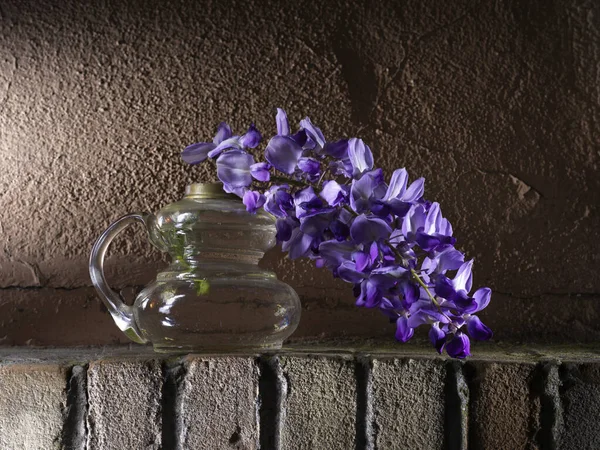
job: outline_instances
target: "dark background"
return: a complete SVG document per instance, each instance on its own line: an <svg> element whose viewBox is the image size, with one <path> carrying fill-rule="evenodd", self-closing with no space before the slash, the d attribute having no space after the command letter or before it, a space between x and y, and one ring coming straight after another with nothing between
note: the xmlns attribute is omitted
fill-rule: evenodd
<svg viewBox="0 0 600 450"><path fill-rule="evenodd" d="M212 138L216 124L225 119L240 133L253 121L265 135L273 135L275 107L283 107L294 124L308 114L328 138L360 136L372 147L376 161L389 175L395 168L406 167L413 178L426 177L426 198L438 201L453 224L459 248L475 259L475 286L488 285L494 290L491 306L480 316L495 329L497 341L591 342L600 340L599 212L600 8L597 1L345 1L219 2L215 1L103 2L4 0L0 10L0 344L58 345L126 342L95 295L87 273L87 260L93 241L110 222L129 211L154 211L180 197L186 184L216 178L207 167L187 167L178 154L189 143ZM304 303L303 319L294 339L371 337L392 340L394 327L376 312L354 308L351 288L305 261L288 262L275 250L263 262L297 290ZM111 283L129 295L153 277L164 260L138 236L118 242L109 264Z"/></svg>

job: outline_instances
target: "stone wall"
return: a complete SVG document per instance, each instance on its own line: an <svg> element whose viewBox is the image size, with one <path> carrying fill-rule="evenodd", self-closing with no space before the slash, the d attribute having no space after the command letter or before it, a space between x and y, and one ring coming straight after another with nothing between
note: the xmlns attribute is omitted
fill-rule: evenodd
<svg viewBox="0 0 600 450"><path fill-rule="evenodd" d="M181 196L186 183L216 179L211 168L185 166L178 154L187 144L212 137L216 123L227 119L238 132L252 121L266 133L273 133L275 107L285 107L294 123L308 114L328 138L359 135L372 147L377 162L388 175L397 167L407 167L412 177L426 176L426 197L440 201L446 216L454 223L459 247L476 260L475 284L491 286L495 293L490 309L481 316L496 332L497 340L599 342L600 243L598 239L600 194L598 128L600 93L599 3L591 1L455 1L451 2L336 0L324 2L108 1L104 2L5 0L0 7L0 210L0 336L4 344L63 345L124 342L91 288L86 266L93 240L116 218L131 211L154 211ZM295 338L390 337L394 329L373 312L355 309L350 288L307 262L283 260L276 249L263 262L301 294L305 315ZM141 232L117 242L109 262L110 282L129 293L152 278L165 259L144 242Z"/></svg>
<svg viewBox="0 0 600 450"><path fill-rule="evenodd" d="M466 363L421 355L343 352L310 354L300 351L266 355L158 357L148 353L94 351L85 353L71 351L19 352L17 356L3 353L0 358L0 447L7 450L72 449L300 449L514 449L519 448L591 450L600 447L597 413L600 403L600 367L597 354L540 352L535 356L521 352L486 352Z"/></svg>

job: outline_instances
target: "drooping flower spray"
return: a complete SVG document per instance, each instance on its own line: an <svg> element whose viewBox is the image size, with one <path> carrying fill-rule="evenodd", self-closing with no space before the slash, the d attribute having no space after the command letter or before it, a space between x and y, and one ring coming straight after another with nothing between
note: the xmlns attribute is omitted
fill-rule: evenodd
<svg viewBox="0 0 600 450"><path fill-rule="evenodd" d="M183 160L193 165L208 160L216 161L217 175L225 191L239 195L250 214L262 208L277 218L277 238L291 259L309 257L320 267L328 267L334 276L352 284L357 307L377 308L396 323L396 339L404 343L414 335L414 329L422 325L430 325L429 338L439 353L446 351L451 357L462 358L470 355L470 338L487 341L493 333L475 314L487 307L492 291L485 286L472 292L472 261L465 261L465 255L456 249L451 224L442 215L439 203L424 200L424 178L410 182L405 168L394 170L388 185L381 169L375 168L371 150L362 140L355 138L327 142L321 131L307 118L301 121L299 130L292 134L285 111L278 108L276 118L277 134L270 139L264 151L266 162L257 162L247 149L257 147L263 138L253 124L245 134L234 136L228 124L221 123L212 142L191 144L182 153Z"/></svg>

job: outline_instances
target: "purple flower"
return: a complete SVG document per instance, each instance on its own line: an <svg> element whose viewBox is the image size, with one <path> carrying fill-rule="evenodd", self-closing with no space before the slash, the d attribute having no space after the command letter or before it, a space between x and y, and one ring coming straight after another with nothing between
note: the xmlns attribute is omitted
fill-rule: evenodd
<svg viewBox="0 0 600 450"><path fill-rule="evenodd" d="M213 158L217 157L224 151L230 149L241 150L245 148L252 148L256 147L262 138L260 133L252 123L244 136L232 136L232 132L230 127L227 123L223 122L218 125L217 132L212 143L204 142L193 144L185 148L182 153L182 159L190 164L197 164L209 158Z"/></svg>
<svg viewBox="0 0 600 450"><path fill-rule="evenodd" d="M325 145L325 140L323 135L320 129L313 125L309 118L307 117L300 121L300 125L305 131L308 138L313 144L307 145L311 148L314 148L315 143L318 149L322 149Z"/></svg>
<svg viewBox="0 0 600 450"><path fill-rule="evenodd" d="M348 186L338 184L336 181L332 180L326 182L323 187L319 195L331 206L337 206L341 204L347 204L349 191Z"/></svg>
<svg viewBox="0 0 600 450"><path fill-rule="evenodd" d="M424 179L420 178L416 180L407 188L408 172L403 168L394 171L389 185L385 194L379 204L387 206L392 213L400 217L405 216L412 204L416 202L423 196L424 188Z"/></svg>
<svg viewBox="0 0 600 450"><path fill-rule="evenodd" d="M266 182L270 180L270 173L269 171L271 167L268 163L261 162L261 163L252 164L250 167L252 177L259 181Z"/></svg>
<svg viewBox="0 0 600 450"><path fill-rule="evenodd" d="M319 246L319 254L321 258L325 260L325 265L333 270L337 271L341 264L352 259L352 255L357 249L356 245L351 242L347 241L328 240L323 242Z"/></svg>
<svg viewBox="0 0 600 450"><path fill-rule="evenodd" d="M356 179L360 178L364 173L373 170L373 156L370 149L361 139L351 138L348 143L348 155L353 169L352 176Z"/></svg>
<svg viewBox="0 0 600 450"><path fill-rule="evenodd" d="M432 344L441 355L446 345L446 333L440 329L438 321L432 324L429 333L429 338Z"/></svg>
<svg viewBox="0 0 600 450"><path fill-rule="evenodd" d="M288 217L282 218L277 219L276 224L276 229L277 231L276 238L278 242L283 242L287 241L291 238L293 230L300 225L297 219L289 216Z"/></svg>
<svg viewBox="0 0 600 450"><path fill-rule="evenodd" d="M253 156L241 150L231 150L220 155L216 162L217 164L217 176L228 189L246 187L252 183L251 166L254 162Z"/></svg>
<svg viewBox="0 0 600 450"><path fill-rule="evenodd" d="M287 136L290 134L290 130L286 112L282 108L277 108L276 120L277 128L277 134L281 136Z"/></svg>
<svg viewBox="0 0 600 450"><path fill-rule="evenodd" d="M208 153L216 148L220 144L230 138L231 138L232 134L231 130L228 124L222 121L217 128L217 132L212 143L206 142L202 142L190 145L184 149L181 155L184 161L190 164L197 164L204 161L208 157Z"/></svg>
<svg viewBox="0 0 600 450"><path fill-rule="evenodd" d="M493 334L489 327L488 327L476 316L472 315L466 319L467 330L469 335L473 338L477 340L489 340Z"/></svg>
<svg viewBox="0 0 600 450"><path fill-rule="evenodd" d="M408 318L402 316L397 319L396 324L397 328L395 336L398 341L402 342L406 342L411 339L414 333L414 329L408 326Z"/></svg>
<svg viewBox="0 0 600 450"><path fill-rule="evenodd" d="M355 219L350 228L350 234L354 242L358 244L363 243L369 243L383 239L387 239L392 231L389 225L381 219L374 217L368 217L362 213Z"/></svg>
<svg viewBox="0 0 600 450"><path fill-rule="evenodd" d="M235 137L227 123L220 123L213 141L194 144L182 151L182 158L193 165L208 158L217 158L217 175L223 183L223 189L241 197L248 212L255 213L261 208L276 217L277 239L291 258L308 257L316 261L316 266L329 268L333 275L352 284L357 306L378 309L396 324L396 339L404 343L413 337L415 329L422 325L429 325L429 339L438 352L446 351L451 357L464 358L470 355L470 339L484 340L492 338L492 331L475 315L489 304L491 293L489 288L479 288L473 293L472 261L465 262L464 254L454 248L455 240L450 222L442 216L439 204L423 200L424 180L420 178L410 183L406 168L396 169L387 185L382 170L373 167L373 153L362 140L355 138L326 142L322 132L307 117L300 122L300 129L292 135L286 112L278 107L276 116L277 134L268 141L265 151L266 162L257 162L244 149L257 147L263 137L252 123L244 135ZM289 183L260 188L252 187L254 180L263 183L275 180L271 168L288 176ZM339 182L342 175L352 183Z"/></svg>
<svg viewBox="0 0 600 450"><path fill-rule="evenodd" d="M292 232L290 239L286 241L282 244L282 251L287 252L290 259L296 259L300 257L306 256L310 253L314 240L315 239L311 236L302 232L299 228L294 228Z"/></svg>
<svg viewBox="0 0 600 450"><path fill-rule="evenodd" d="M449 270L457 270L464 262L464 256L461 252L457 250L451 245L446 245L438 247L431 257L430 255L424 259L421 268L422 270L431 277L435 277L439 274L444 274Z"/></svg>
<svg viewBox="0 0 600 450"><path fill-rule="evenodd" d="M467 335L461 332L457 332L455 336L448 342L446 346L446 350L451 357L458 358L464 358L470 356L470 341Z"/></svg>
<svg viewBox="0 0 600 450"><path fill-rule="evenodd" d="M274 136L269 142L265 151L265 156L267 160L273 167L281 172L288 174L294 173L298 160L302 154L302 148L298 143L288 136Z"/></svg>
<svg viewBox="0 0 600 450"><path fill-rule="evenodd" d="M489 300L489 288L481 288L471 297L468 295L472 287L472 273L471 271L473 260L461 264L453 281L443 275L439 275L436 279L435 288L435 293L448 301L450 307L454 307L464 313L474 313L484 308ZM479 306L482 304L483 308Z"/></svg>
<svg viewBox="0 0 600 450"><path fill-rule="evenodd" d="M362 250L355 251L352 255L352 259L354 260L356 269L357 271L362 272L367 268L371 268L374 264L375 265L379 258L379 250L377 242L372 242L372 244L363 248Z"/></svg>
<svg viewBox="0 0 600 450"><path fill-rule="evenodd" d="M240 142L243 148L256 148L262 139L262 135L256 128L254 124L251 124L246 134L245 134L240 138Z"/></svg>
<svg viewBox="0 0 600 450"><path fill-rule="evenodd" d="M298 167L301 171L310 175L317 176L320 174L320 162L313 158L307 157L301 157L298 161Z"/></svg>
<svg viewBox="0 0 600 450"><path fill-rule="evenodd" d="M273 186L265 193L266 201L263 207L266 211L279 218L284 218L288 216L288 211L293 207L291 195L289 193L289 185L281 185L279 186Z"/></svg>
<svg viewBox="0 0 600 450"><path fill-rule="evenodd" d="M350 191L350 205L355 212L360 214L370 210L374 202L380 199L385 191L385 185L383 181L383 173L381 169L377 169L366 173L360 179L352 181L352 185Z"/></svg>
<svg viewBox="0 0 600 450"><path fill-rule="evenodd" d="M246 210L252 214L255 214L257 210L263 206L266 200L264 195L258 192L247 190L243 196L243 202L246 207Z"/></svg>
<svg viewBox="0 0 600 450"><path fill-rule="evenodd" d="M357 298L356 303L357 306L363 306L369 308L373 308L379 306L383 298L382 293L378 285L368 278L362 281L360 288L360 292Z"/></svg>
<svg viewBox="0 0 600 450"><path fill-rule="evenodd" d="M326 143L323 149L323 153L337 160L349 160L348 156L349 146L349 139L342 139L340 140ZM348 175L351 176L351 174Z"/></svg>

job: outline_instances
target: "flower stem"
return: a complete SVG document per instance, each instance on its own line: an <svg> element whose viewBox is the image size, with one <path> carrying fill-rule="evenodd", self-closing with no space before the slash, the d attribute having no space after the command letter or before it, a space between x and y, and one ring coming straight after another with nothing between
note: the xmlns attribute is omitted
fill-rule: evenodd
<svg viewBox="0 0 600 450"><path fill-rule="evenodd" d="M430 291L428 287L414 269L411 269L411 274L413 277L426 292L433 303L437 308L439 312L451 322L451 320L446 313L442 310L440 305L439 303L435 298Z"/></svg>

